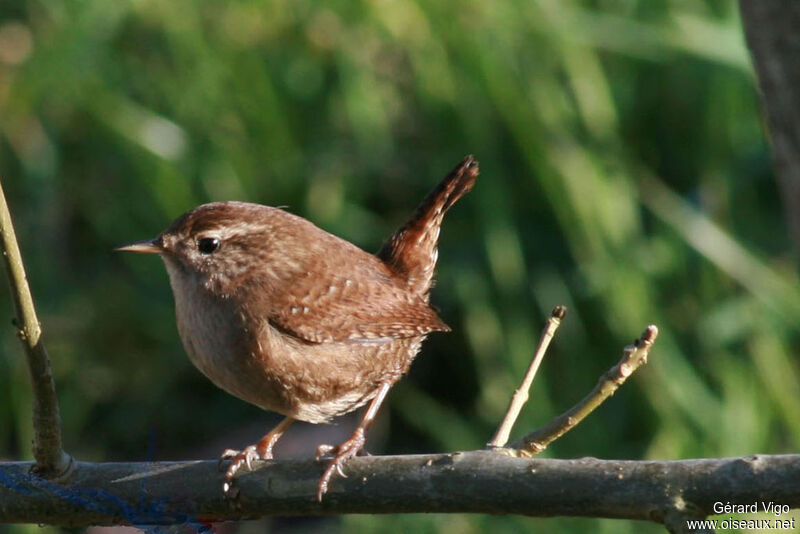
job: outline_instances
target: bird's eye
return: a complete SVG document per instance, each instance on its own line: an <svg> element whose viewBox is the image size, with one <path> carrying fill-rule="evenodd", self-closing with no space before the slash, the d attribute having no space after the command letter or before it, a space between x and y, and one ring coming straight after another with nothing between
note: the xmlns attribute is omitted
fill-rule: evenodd
<svg viewBox="0 0 800 534"><path fill-rule="evenodd" d="M219 239L215 237L205 237L207 238L202 238L197 241L197 245L199 252L206 255L211 254L218 250L221 243Z"/></svg>

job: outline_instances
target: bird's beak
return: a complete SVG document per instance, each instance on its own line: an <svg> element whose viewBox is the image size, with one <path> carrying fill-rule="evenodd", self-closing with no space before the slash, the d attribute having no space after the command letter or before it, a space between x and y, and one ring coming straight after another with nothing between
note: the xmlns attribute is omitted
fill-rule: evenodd
<svg viewBox="0 0 800 534"><path fill-rule="evenodd" d="M118 247L112 250L118 252L154 253L158 254L163 252L163 244L162 239L160 237L150 240L139 241Z"/></svg>

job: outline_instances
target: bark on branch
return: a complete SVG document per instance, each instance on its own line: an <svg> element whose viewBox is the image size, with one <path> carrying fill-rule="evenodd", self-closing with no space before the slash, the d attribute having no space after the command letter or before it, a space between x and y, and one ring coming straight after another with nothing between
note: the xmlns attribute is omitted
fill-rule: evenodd
<svg viewBox="0 0 800 534"><path fill-rule="evenodd" d="M71 457L62 449L59 408L49 358L42 339L42 331L37 316L5 196L0 185L0 247L4 259L16 313L15 325L27 357L27 361L33 389L33 421L34 433L33 454L36 461L35 469L43 476L54 477L64 474L71 466Z"/></svg>
<svg viewBox="0 0 800 534"><path fill-rule="evenodd" d="M470 512L538 516L576 516L636 519L663 522L675 517L702 517L713 512L714 502L747 503L768 502L800 508L800 455L763 455L741 458L670 461L623 461L588 458L569 460L515 458L492 450L446 454L355 458L346 465L347 479L337 478L322 503L316 502L316 486L325 464L312 461L258 462L257 469L236 479L241 491L236 507L222 495L222 476L216 461L137 463L78 463L67 482L59 484L29 474L31 463L0 463L0 522L22 522L74 526L94 524L187 524L199 527L208 522L271 515L369 513Z"/></svg>

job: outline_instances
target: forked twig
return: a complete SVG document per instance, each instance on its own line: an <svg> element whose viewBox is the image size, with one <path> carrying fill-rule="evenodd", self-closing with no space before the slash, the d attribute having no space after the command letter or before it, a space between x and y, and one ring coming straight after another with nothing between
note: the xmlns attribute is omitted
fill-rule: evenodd
<svg viewBox="0 0 800 534"><path fill-rule="evenodd" d="M522 408L529 398L529 392L536 374L547 349L557 330L566 314L567 307L563 306L557 306L553 310L542 332L539 344L532 360L520 385L514 392L505 415L492 439L487 443L487 447L492 448L502 447L508 442L509 436Z"/></svg>
<svg viewBox="0 0 800 534"><path fill-rule="evenodd" d="M602 376L593 390L583 399L568 411L556 417L542 427L532 432L512 445L517 455L527 457L540 453L551 443L573 428L608 398L642 365L647 362L648 355L658 335L658 328L654 325L650 325L645 330L640 338L624 349L623 356L619 362Z"/></svg>
<svg viewBox="0 0 800 534"><path fill-rule="evenodd" d="M33 452L36 462L35 469L38 475L49 477L61 475L67 472L72 462L71 457L62 449L59 409L50 362L42 340L42 331L36 313L6 200L0 183L0 243L16 312L15 326L25 351L33 389L33 421L34 435Z"/></svg>

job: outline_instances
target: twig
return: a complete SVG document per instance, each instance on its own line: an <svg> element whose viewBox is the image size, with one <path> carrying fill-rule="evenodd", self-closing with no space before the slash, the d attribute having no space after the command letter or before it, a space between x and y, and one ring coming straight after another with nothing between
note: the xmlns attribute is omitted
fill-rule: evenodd
<svg viewBox="0 0 800 534"><path fill-rule="evenodd" d="M17 317L14 323L27 356L27 361L33 388L33 423L34 433L33 454L36 461L35 469L40 476L52 477L64 474L71 464L71 457L65 453L62 447L59 410L53 377L49 359L42 340L42 333L30 291L6 200L0 183L0 231L2 251Z"/></svg>
<svg viewBox="0 0 800 534"><path fill-rule="evenodd" d="M542 332L539 344L532 360L520 386L516 389L512 397L506 413L493 438L487 443L487 447L494 448L502 447L508 442L509 436L522 408L529 398L529 392L538 369L549 345L562 321L565 316L567 308L563 306L557 306L553 310Z"/></svg>
<svg viewBox="0 0 800 534"><path fill-rule="evenodd" d="M601 377L593 390L583 399L568 411L556 417L542 427L534 431L512 445L520 456L532 456L541 452L551 443L573 428L616 391L625 381L634 372L647 361L648 354L658 335L658 328L654 325L650 325L645 330L640 338L632 345L625 347L622 359Z"/></svg>

